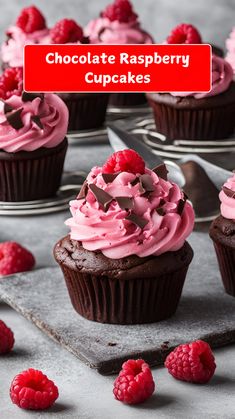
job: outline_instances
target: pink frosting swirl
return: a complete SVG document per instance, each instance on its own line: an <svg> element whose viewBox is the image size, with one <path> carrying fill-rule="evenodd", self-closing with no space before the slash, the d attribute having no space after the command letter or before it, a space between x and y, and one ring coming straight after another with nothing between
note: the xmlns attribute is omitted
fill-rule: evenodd
<svg viewBox="0 0 235 419"><path fill-rule="evenodd" d="M14 95L5 101L9 105L15 110L22 108L21 116L23 127L18 130L14 129L8 122L4 110L4 103L5 102L0 102L0 149L8 152L29 151L33 151L42 147L51 148L56 146L61 142L62 142L67 132L68 122L68 109L64 102L55 94L45 94L43 100L39 97L37 97L31 101L23 102L21 97ZM32 119L33 116L39 116L42 125L42 129Z"/></svg>
<svg viewBox="0 0 235 419"><path fill-rule="evenodd" d="M227 51L226 60L229 62L233 69L234 74L235 72L235 27L234 27L231 32L228 39L226 41L226 45Z"/></svg>
<svg viewBox="0 0 235 419"><path fill-rule="evenodd" d="M150 44L154 43L153 38L146 32L141 28L140 23L136 20L129 22L125 23L117 21L111 21L107 18L100 17L89 22L89 23L84 30L84 34L89 37L91 43L98 44Z"/></svg>
<svg viewBox="0 0 235 419"><path fill-rule="evenodd" d="M235 220L235 200L234 197L231 196L229 196L230 193L228 192L231 191L234 192L234 196L235 196L235 174L232 177L227 180L224 185L219 195L220 201L221 201L221 206L220 205L221 213L224 218ZM229 191L226 191L226 188L228 188Z"/></svg>
<svg viewBox="0 0 235 419"><path fill-rule="evenodd" d="M49 34L49 29L44 29L36 31L32 33L26 33L22 31L22 29L16 26L11 26L6 33L10 38L2 44L1 49L1 57L3 62L7 64L11 67L23 67L23 47L27 44L38 44L45 43L44 39Z"/></svg>
<svg viewBox="0 0 235 419"><path fill-rule="evenodd" d="M183 97L192 96L197 99L208 97L215 96L222 93L228 89L230 84L233 79L233 71L231 65L224 59L215 55L212 55L212 87L211 91L207 93L187 92L169 92L174 96L178 96Z"/></svg>
<svg viewBox="0 0 235 419"><path fill-rule="evenodd" d="M152 177L153 187L153 192L142 195L138 184L132 182L136 177L133 173L121 172L111 183L106 184L102 176L102 167L95 167L91 171L87 179L88 184L94 184L109 194L114 197L122 196L131 198L133 203L133 213L146 220L148 224L141 228L126 218L128 211L122 209L114 199L106 212L100 207L92 191L89 188L86 198L71 201L70 206L72 217L65 222L71 229L71 239L81 241L84 248L91 251L100 250L107 258L116 259L126 257L130 255L136 255L143 257L154 255L159 255L165 252L178 250L182 247L186 239L193 230L194 220L194 212L192 206L186 201L181 214L178 210L179 203L183 198L183 193L176 184L164 180L151 170L145 168L145 173ZM160 207L164 208L161 214L155 210Z"/></svg>

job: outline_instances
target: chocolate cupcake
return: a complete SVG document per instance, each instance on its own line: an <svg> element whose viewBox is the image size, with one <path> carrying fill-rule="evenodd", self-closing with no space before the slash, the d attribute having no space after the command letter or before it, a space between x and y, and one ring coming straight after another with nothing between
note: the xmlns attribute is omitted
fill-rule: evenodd
<svg viewBox="0 0 235 419"><path fill-rule="evenodd" d="M134 11L131 3L127 0L124 2L119 0L115 0L113 3L108 5L98 18L90 21L84 30L85 35L89 37L91 43L96 44L150 44L154 43L153 38L144 30L142 28L138 19L138 15ZM121 107L136 106L146 104L147 100L145 94L141 93L126 93L119 92L110 94L109 103L113 106Z"/></svg>
<svg viewBox="0 0 235 419"><path fill-rule="evenodd" d="M76 311L87 319L105 323L130 324L155 322L169 317L175 313L180 297L188 268L193 256L192 248L185 241L193 229L194 219L193 209L178 186L168 181L166 177L167 172L163 164L152 171L146 168L140 156L132 150L126 150L112 155L103 167L96 167L92 169L77 199L70 203L72 217L66 223L71 229L70 234L57 243L54 250L54 256L63 273L71 300Z"/></svg>
<svg viewBox="0 0 235 419"><path fill-rule="evenodd" d="M213 221L210 227L210 236L213 241L218 261L222 279L225 290L229 295L235 296L235 175L233 175L223 186L219 196L221 203L221 215Z"/></svg>
<svg viewBox="0 0 235 419"><path fill-rule="evenodd" d="M212 55L212 90L208 93L188 93L182 92L160 93L149 93L148 96L149 103L153 110L157 130L170 139L182 139L195 140L199 139L212 140L227 138L234 132L235 98L235 84L233 81L233 72L230 64L220 57Z"/></svg>
<svg viewBox="0 0 235 419"><path fill-rule="evenodd" d="M67 131L68 121L68 112L66 107L62 100L56 95L52 94L31 94L23 92L21 96L14 95L9 98L0 102L0 201L28 201L46 198L55 195L59 187L62 174L64 161L67 148L67 140L65 136Z"/></svg>

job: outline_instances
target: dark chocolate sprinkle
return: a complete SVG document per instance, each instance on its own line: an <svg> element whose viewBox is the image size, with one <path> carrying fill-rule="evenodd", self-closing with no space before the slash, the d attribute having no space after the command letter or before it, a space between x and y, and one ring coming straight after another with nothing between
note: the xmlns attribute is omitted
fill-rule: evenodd
<svg viewBox="0 0 235 419"><path fill-rule="evenodd" d="M180 215L182 215L185 205L186 201L182 199L180 199L178 205L177 209L177 213Z"/></svg>
<svg viewBox="0 0 235 419"><path fill-rule="evenodd" d="M145 192L152 192L154 191L154 187L152 177L148 174L144 174L139 177L140 184L142 188L140 188L140 193L143 193L142 190Z"/></svg>
<svg viewBox="0 0 235 419"><path fill-rule="evenodd" d="M89 187L89 188L92 192L100 205L102 206L105 211L107 211L113 199L114 198L102 189L98 187L94 184L90 184Z"/></svg>
<svg viewBox="0 0 235 419"><path fill-rule="evenodd" d="M224 186L223 187L222 189L223 191L227 196L231 198L235 198L235 191L232 190Z"/></svg>
<svg viewBox="0 0 235 419"><path fill-rule="evenodd" d="M165 180L167 180L167 177L168 171L165 164L163 163L159 165L153 169L154 174L155 173L161 178Z"/></svg>
<svg viewBox="0 0 235 419"><path fill-rule="evenodd" d="M113 180L121 173L119 172L117 173L104 173L102 174L103 180L104 180L106 184L113 182Z"/></svg>
<svg viewBox="0 0 235 419"><path fill-rule="evenodd" d="M133 199L128 197L120 196L115 198L120 208L124 210L131 209L133 209L134 205L133 204Z"/></svg>
<svg viewBox="0 0 235 419"><path fill-rule="evenodd" d="M4 103L4 114L6 114L14 110L14 108L9 104L5 102Z"/></svg>
<svg viewBox="0 0 235 419"><path fill-rule="evenodd" d="M85 182L83 184L77 197L77 200L84 199L86 198L88 190L88 185L86 179Z"/></svg>
<svg viewBox="0 0 235 419"><path fill-rule="evenodd" d="M18 130L24 127L21 117L21 113L23 109L24 108L21 108L15 111L9 112L6 114L6 118L8 122L15 130Z"/></svg>
<svg viewBox="0 0 235 419"><path fill-rule="evenodd" d="M156 211L160 216L164 216L165 215L165 211L163 207L158 207L160 208L156 208Z"/></svg>
<svg viewBox="0 0 235 419"><path fill-rule="evenodd" d="M136 214L132 213L133 214L128 215L125 219L132 222L136 225L142 229L148 224L148 220L145 219L141 217Z"/></svg>
<svg viewBox="0 0 235 419"><path fill-rule="evenodd" d="M42 93L30 93L23 91L22 96L22 100L23 102L32 101L36 98L39 97L42 101L44 98L44 94Z"/></svg>
<svg viewBox="0 0 235 419"><path fill-rule="evenodd" d="M37 115L33 115L32 114L31 119L40 129L43 129L43 125L39 116Z"/></svg>

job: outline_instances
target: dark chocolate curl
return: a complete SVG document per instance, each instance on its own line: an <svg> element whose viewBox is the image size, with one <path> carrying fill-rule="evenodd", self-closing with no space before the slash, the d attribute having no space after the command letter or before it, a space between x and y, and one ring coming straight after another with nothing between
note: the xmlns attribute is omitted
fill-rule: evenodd
<svg viewBox="0 0 235 419"><path fill-rule="evenodd" d="M43 125L39 116L37 115L33 115L32 114L31 119L40 129L43 129Z"/></svg>
<svg viewBox="0 0 235 419"><path fill-rule="evenodd" d="M132 213L133 214L128 215L125 219L132 222L140 228L142 229L148 224L148 220L145 219L141 217L136 214Z"/></svg>
<svg viewBox="0 0 235 419"><path fill-rule="evenodd" d="M88 184L89 188L92 192L100 205L103 207L104 211L107 211L113 199L114 198L102 189L98 187L94 184Z"/></svg>
<svg viewBox="0 0 235 419"><path fill-rule="evenodd" d="M152 177L148 174L144 174L139 177L140 185L141 185L140 192L141 194L147 192L152 192L154 191L154 187Z"/></svg>
<svg viewBox="0 0 235 419"><path fill-rule="evenodd" d="M165 164L163 163L160 165L159 165L153 169L152 169L154 173L155 173L161 178L165 180L167 180L167 177L168 171Z"/></svg>
<svg viewBox="0 0 235 419"><path fill-rule="evenodd" d="M164 216L165 215L165 211L163 207L158 207L160 208L156 208L156 211L160 216Z"/></svg>
<svg viewBox="0 0 235 419"><path fill-rule="evenodd" d="M235 191L232 190L224 186L223 185L222 189L225 194L229 197L234 199L235 197Z"/></svg>
<svg viewBox="0 0 235 419"><path fill-rule="evenodd" d="M15 111L9 112L6 114L6 118L8 122L15 130L18 130L24 127L21 117L21 113L23 109L24 108L21 108Z"/></svg>
<svg viewBox="0 0 235 419"><path fill-rule="evenodd" d="M185 205L186 201L182 199L180 199L178 205L177 209L177 213L180 215L182 215Z"/></svg>
<svg viewBox="0 0 235 419"><path fill-rule="evenodd" d="M76 199L78 200L83 199L85 199L87 195L88 189L88 185L86 180L85 180Z"/></svg>
<svg viewBox="0 0 235 419"><path fill-rule="evenodd" d="M113 182L113 180L121 173L119 172L117 173L103 173L102 175L103 179L106 184Z"/></svg>
<svg viewBox="0 0 235 419"><path fill-rule="evenodd" d="M4 114L6 114L14 110L14 108L9 104L5 102L4 103Z"/></svg>
<svg viewBox="0 0 235 419"><path fill-rule="evenodd" d="M133 203L133 199L128 197L122 197L120 196L115 198L120 208L124 210L128 210L129 208L129 210L133 209L134 205Z"/></svg>
<svg viewBox="0 0 235 419"><path fill-rule="evenodd" d="M32 102L35 98L39 97L42 101L44 98L44 94L42 93L30 93L23 91L22 96L22 101L25 102L31 101Z"/></svg>

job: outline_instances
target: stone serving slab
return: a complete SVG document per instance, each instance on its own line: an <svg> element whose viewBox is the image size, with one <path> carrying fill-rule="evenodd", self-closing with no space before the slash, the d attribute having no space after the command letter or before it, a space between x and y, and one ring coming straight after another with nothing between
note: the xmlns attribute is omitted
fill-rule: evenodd
<svg viewBox="0 0 235 419"><path fill-rule="evenodd" d="M75 312L71 305L65 284L60 269L56 267L44 268L27 273L0 279L0 297L16 310L37 326L50 337L62 345L90 367L95 369L102 374L110 374L118 371L123 361L131 357L142 357L152 365L162 364L168 352L175 346L181 343L201 338L206 340L215 348L235 341L235 298L225 294L222 286L212 243L205 231L199 231L192 234L190 241L195 253L194 260L190 268L186 282L182 299L176 315L170 319L162 322L148 325L120 326L99 324L84 319Z"/></svg>

